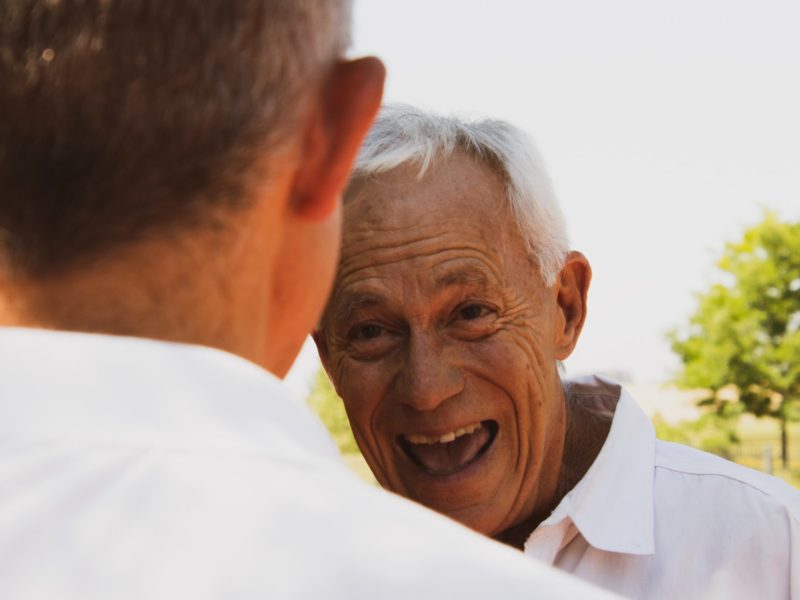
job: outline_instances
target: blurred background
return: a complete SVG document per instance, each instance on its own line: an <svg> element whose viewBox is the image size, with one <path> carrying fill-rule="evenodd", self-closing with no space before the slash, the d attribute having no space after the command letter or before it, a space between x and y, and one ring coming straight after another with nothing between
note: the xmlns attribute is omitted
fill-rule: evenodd
<svg viewBox="0 0 800 600"><path fill-rule="evenodd" d="M800 16L797 0L494 0L363 0L356 3L353 55L373 54L381 57L389 68L385 101L410 103L441 112L508 119L531 134L545 157L567 220L573 247L588 256L594 271L587 323L575 353L566 363L567 376L601 372L623 382L656 423L659 436L701 447L800 484L800 428L796 406L800 389ZM319 411L353 464L359 463L341 405L319 369L313 348L307 346L288 380Z"/></svg>

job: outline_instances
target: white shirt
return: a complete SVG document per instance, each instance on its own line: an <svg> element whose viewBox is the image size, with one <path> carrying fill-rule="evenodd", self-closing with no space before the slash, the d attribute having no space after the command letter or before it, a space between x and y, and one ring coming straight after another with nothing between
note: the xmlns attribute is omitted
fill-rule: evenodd
<svg viewBox="0 0 800 600"><path fill-rule="evenodd" d="M565 391L580 402L617 401L609 436L589 471L526 542L525 553L626 597L656 599L720 598L769 600L791 598L800 599L800 494L783 481L686 446L656 440L652 424L625 391L611 381L589 377L568 384Z"/></svg>
<svg viewBox="0 0 800 600"><path fill-rule="evenodd" d="M101 599L394 598L545 598L596 597L602 593L411 503L361 483L342 466L323 426L268 373L238 357L207 348L130 338L18 329L0 329L0 599Z"/></svg>

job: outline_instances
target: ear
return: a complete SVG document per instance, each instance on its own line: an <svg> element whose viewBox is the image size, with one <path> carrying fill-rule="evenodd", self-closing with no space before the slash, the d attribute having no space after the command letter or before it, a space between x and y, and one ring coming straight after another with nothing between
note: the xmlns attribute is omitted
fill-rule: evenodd
<svg viewBox="0 0 800 600"><path fill-rule="evenodd" d="M295 177L291 195L290 208L297 216L315 221L324 220L335 210L361 143L377 113L382 98L385 75L384 65L377 58L369 57L356 60L339 62L333 68L323 87L321 100L311 116L305 134L302 160Z"/></svg>
<svg viewBox="0 0 800 600"><path fill-rule="evenodd" d="M571 354L578 340L586 318L588 289L591 281L591 268L586 258L580 252L570 252L555 284L559 316L555 347L557 360L564 360Z"/></svg>

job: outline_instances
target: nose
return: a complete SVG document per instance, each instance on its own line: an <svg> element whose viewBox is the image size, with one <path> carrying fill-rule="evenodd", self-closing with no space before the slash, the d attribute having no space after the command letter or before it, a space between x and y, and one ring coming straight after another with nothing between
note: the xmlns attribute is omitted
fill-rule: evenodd
<svg viewBox="0 0 800 600"><path fill-rule="evenodd" d="M406 361L399 379L401 402L418 411L433 411L443 402L461 392L464 384L463 374L448 355L444 343L433 334L423 333L410 335L409 340Z"/></svg>

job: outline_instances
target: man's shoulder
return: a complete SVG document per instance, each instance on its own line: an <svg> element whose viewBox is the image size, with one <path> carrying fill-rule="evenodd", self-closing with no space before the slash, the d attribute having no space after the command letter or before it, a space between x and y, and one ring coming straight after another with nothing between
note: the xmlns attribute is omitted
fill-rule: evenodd
<svg viewBox="0 0 800 600"><path fill-rule="evenodd" d="M287 580L287 585L301 585L303 598L343 594L355 598L404 598L409 596L444 597L457 593L461 598L496 597L526 597L535 590L544 590L547 597L593 597L594 590L550 568L532 562L513 550L494 542L422 506L363 482L346 468L327 460L296 462L265 457L254 460L243 457L215 467L213 486L207 481L199 485L200 494L208 499L200 520L227 520L227 526L236 529L228 539L229 548L245 547L269 565L266 572ZM262 570L241 574L259 588Z"/></svg>
<svg viewBox="0 0 800 600"><path fill-rule="evenodd" d="M535 593L554 598L594 597L595 590L555 570L531 561L518 552L484 537L451 520L420 505L365 483L346 470L323 469L310 473L306 467L302 476L302 498L292 502L283 519L303 521L303 533L294 537L282 550L287 553L295 552L305 560L337 571L336 580L345 575L358 584L360 591L356 596L399 597L422 594L426 597L457 595L462 598L495 597L524 597Z"/></svg>
<svg viewBox="0 0 800 600"><path fill-rule="evenodd" d="M461 598L524 597L543 589L548 597L592 596L593 590L420 506L363 483L333 461L299 456L243 453L83 446L60 453L49 446L36 455L42 465L58 464L60 475L30 480L17 491L27 502L24 508L12 500L0 501L0 513L11 502L17 513L5 539L16 540L20 549L14 554L1 538L0 553L8 558L0 566L0 594L22 597L37 583L28 572L33 565L51 574L52 589L117 589L147 581L149 597L254 597L255 592L280 597L314 598L329 597L371 598L442 597L457 593ZM88 592L81 597L100 597Z"/></svg>
<svg viewBox="0 0 800 600"><path fill-rule="evenodd" d="M720 501L731 501L734 496L747 497L749 501L778 508L796 522L800 524L800 492L781 479L732 462L716 455L680 444L656 440L655 471L657 483L660 478L670 481L668 487L684 490L687 486L698 492L706 490L713 495L719 494Z"/></svg>

